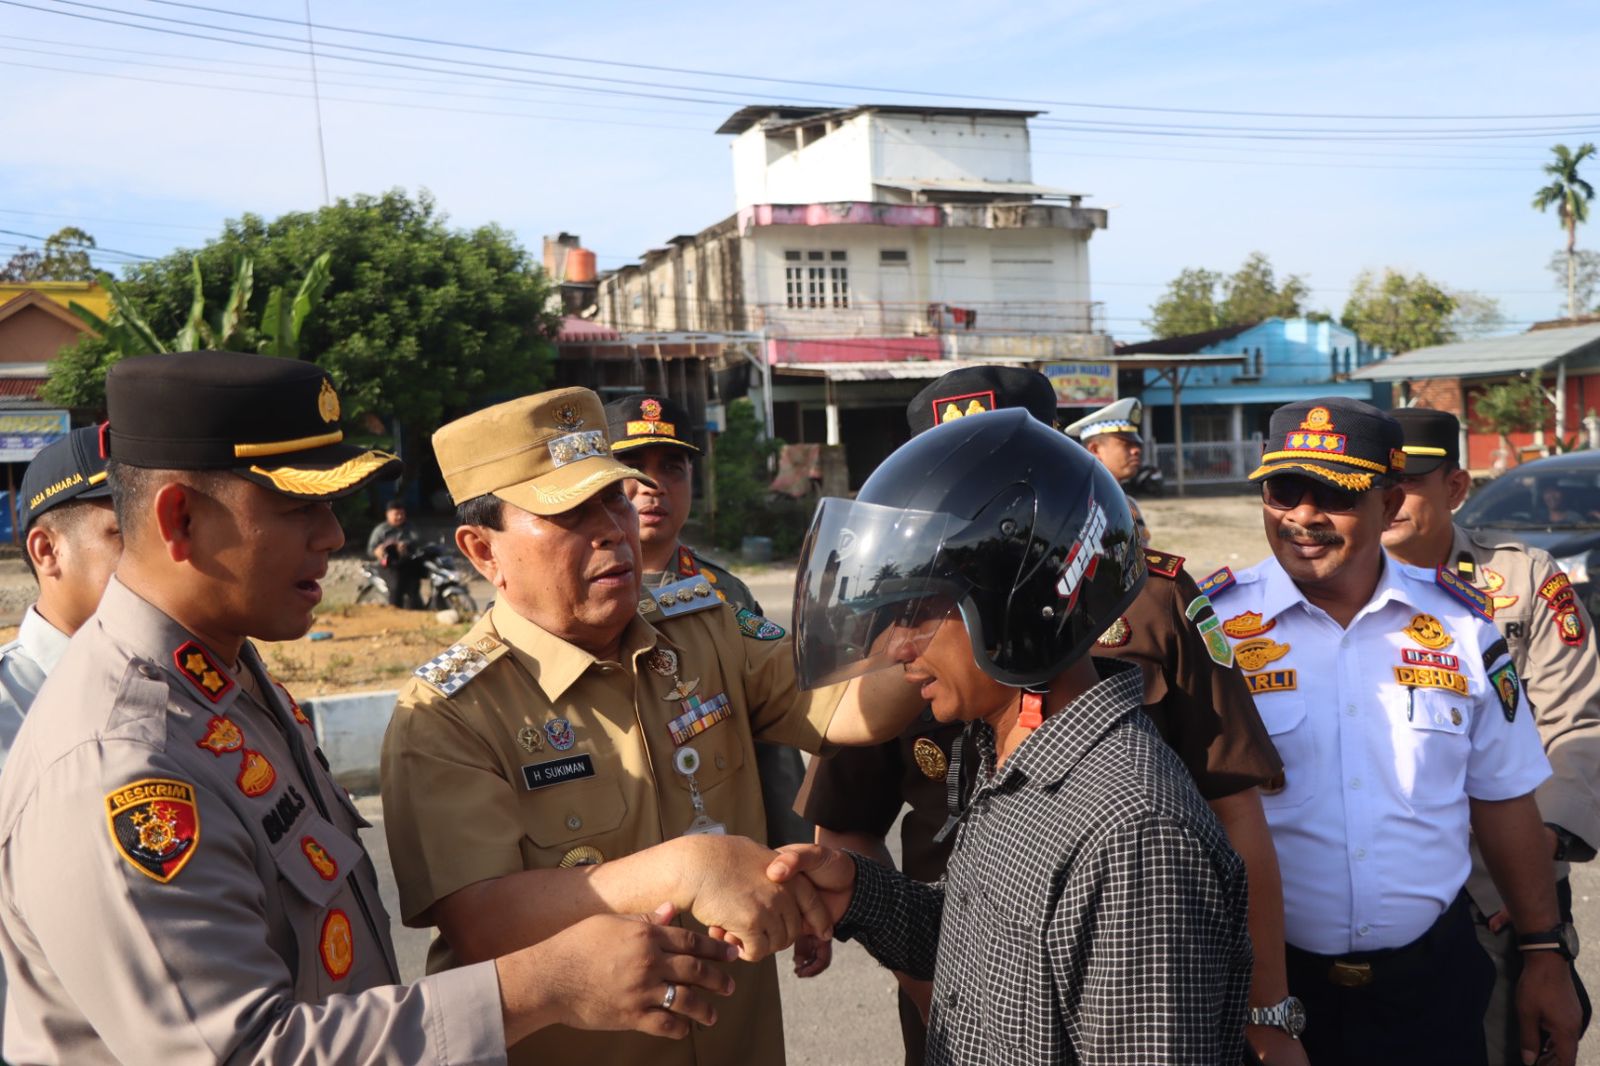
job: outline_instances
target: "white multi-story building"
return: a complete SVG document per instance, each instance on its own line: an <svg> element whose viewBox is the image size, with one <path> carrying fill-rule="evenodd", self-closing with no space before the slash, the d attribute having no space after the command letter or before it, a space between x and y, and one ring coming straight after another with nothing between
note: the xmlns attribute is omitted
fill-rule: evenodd
<svg viewBox="0 0 1600 1066"><path fill-rule="evenodd" d="M598 279L598 321L621 331L760 333L774 378L776 428L787 440L849 441L852 469L875 462L905 436L903 428L883 434L883 407L900 406L926 380L951 368L934 364L957 358L1038 363L1105 360L1112 352L1098 305L1090 299L1089 239L1108 222L1106 210L1083 206L1084 195L1033 182L1028 121L1037 111L863 105L843 109L755 106L735 112L717 131L734 137L735 213L693 236L678 236L633 264ZM882 439L869 443L844 422Z"/></svg>

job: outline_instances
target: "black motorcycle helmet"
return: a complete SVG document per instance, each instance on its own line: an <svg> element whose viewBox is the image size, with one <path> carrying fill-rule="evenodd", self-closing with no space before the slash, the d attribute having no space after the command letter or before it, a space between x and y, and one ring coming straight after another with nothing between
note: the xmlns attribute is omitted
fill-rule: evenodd
<svg viewBox="0 0 1600 1066"><path fill-rule="evenodd" d="M939 619L960 613L980 667L1003 684L1024 688L1045 684L1082 655L1133 600L1146 578L1145 564L1125 498L1110 472L1082 447L1018 408L962 416L921 434L896 451L871 475L854 500L824 499L803 546L795 607L795 653L801 686L809 689L894 664L907 642L926 641Z"/></svg>

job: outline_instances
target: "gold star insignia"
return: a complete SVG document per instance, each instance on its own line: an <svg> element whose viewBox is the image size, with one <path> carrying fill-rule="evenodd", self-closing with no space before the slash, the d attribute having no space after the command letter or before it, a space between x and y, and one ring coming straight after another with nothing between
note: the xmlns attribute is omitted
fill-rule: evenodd
<svg viewBox="0 0 1600 1066"><path fill-rule="evenodd" d="M207 670L208 664L204 656L197 652L193 652L185 658L183 666L186 671L198 676Z"/></svg>

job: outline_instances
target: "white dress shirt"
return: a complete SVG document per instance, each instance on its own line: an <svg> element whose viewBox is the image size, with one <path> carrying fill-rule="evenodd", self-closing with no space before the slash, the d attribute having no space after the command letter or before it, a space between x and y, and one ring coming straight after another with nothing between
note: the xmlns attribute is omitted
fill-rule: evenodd
<svg viewBox="0 0 1600 1066"><path fill-rule="evenodd" d="M1490 674L1504 681L1510 659L1495 627L1437 584L1434 571L1402 565L1385 554L1382 575L1373 596L1345 629L1305 598L1274 557L1237 575L1211 595L1285 768L1283 780L1261 790L1282 873L1287 942L1324 956L1405 946L1425 933L1460 891L1469 873L1469 799L1506 800L1532 792L1551 772L1520 683L1502 687L1514 704L1510 721Z"/></svg>
<svg viewBox="0 0 1600 1066"><path fill-rule="evenodd" d="M23 719L49 672L54 669L71 639L42 617L33 605L25 613L14 640L0 647L0 767L10 751Z"/></svg>

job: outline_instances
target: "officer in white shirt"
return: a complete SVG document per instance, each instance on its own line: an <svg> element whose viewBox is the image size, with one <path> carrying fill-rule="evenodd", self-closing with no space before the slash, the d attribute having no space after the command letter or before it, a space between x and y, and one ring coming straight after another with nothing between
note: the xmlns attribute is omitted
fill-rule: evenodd
<svg viewBox="0 0 1600 1066"><path fill-rule="evenodd" d="M26 560L40 587L39 598L24 614L16 638L0 648L0 766L11 747L22 720L45 679L66 649L69 638L95 610L122 551L121 537L112 509L97 426L78 429L45 447L30 463L21 482L18 498L18 524L23 533Z"/></svg>
<svg viewBox="0 0 1600 1066"><path fill-rule="evenodd" d="M1203 582L1285 767L1283 777L1260 790L1282 870L1290 992L1306 1006L1306 1054L1316 1064L1472 1066L1486 1061L1481 1024L1494 973L1475 937L1463 890L1469 869L1469 822L1519 931L1526 966L1516 994L1526 1063L1545 1048L1558 1063L1574 1063L1581 1015L1565 957L1575 949L1570 927L1559 922L1552 869L1533 792L1551 773L1534 722L1487 596L1449 570L1425 570L1400 564L1382 551L1380 536L1404 498L1395 481L1404 468L1403 433L1395 419L1360 401L1339 398L1286 405L1273 413L1263 464L1249 476L1262 487L1264 524L1274 557L1237 575L1224 568Z"/></svg>
<svg viewBox="0 0 1600 1066"><path fill-rule="evenodd" d="M38 600L26 610L14 639L0 647L0 767L8 755L24 717L47 677L65 651L71 636L94 611L122 552L121 539L111 505L97 427L77 429L42 449L27 468L19 488L17 519L23 534L27 562L41 588ZM4 1001L5 978L0 970L0 1007Z"/></svg>

